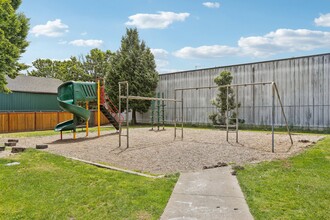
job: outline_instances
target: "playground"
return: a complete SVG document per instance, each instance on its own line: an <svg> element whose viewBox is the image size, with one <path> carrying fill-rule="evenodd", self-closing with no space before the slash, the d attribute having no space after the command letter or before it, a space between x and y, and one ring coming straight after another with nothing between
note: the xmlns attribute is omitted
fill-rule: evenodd
<svg viewBox="0 0 330 220"><path fill-rule="evenodd" d="M236 198L243 203L235 202L234 206L228 206L228 201L222 200L231 196L223 196L222 192L217 194L212 189L213 197L224 201L221 205L217 204L216 208L221 207L225 210L242 210L249 210L236 179L233 175L241 175L240 172L250 168L249 164L254 164L265 161L275 161L271 163L261 163L260 165L285 162L287 168L291 166L288 161L296 155L313 145L325 137L320 135L302 134L294 134L290 131L288 123L278 90L275 82L270 82L226 85L219 87L226 91L225 112L225 125L219 125L215 124L213 128L185 128L184 97L184 91L211 89L208 87L196 87L176 89L174 93L174 98L161 96L153 97L131 96L127 80L119 83L119 104L118 109L107 96L103 85L99 82L79 82L69 81L58 87L57 101L62 109L73 114L73 119L58 123L54 129L58 135L23 137L16 139L0 139L7 146L12 146L11 153L7 150L0 153L0 157L10 158L11 154L23 151L28 147L42 149L50 154L34 151L29 151L21 157L30 154L42 154L72 163L77 163L81 165L92 164L96 166L124 172L114 172L123 175L134 174L162 181L170 181L169 177L184 173L180 176L161 219L168 219L168 213L173 213L173 209L178 210L177 201L183 203L184 208L189 204L205 204L205 198L201 199L200 195L205 195L202 191L198 195L193 193L183 200L172 195L183 195L175 190L179 186L184 189L190 189L188 185L200 189L202 185L207 192L211 185L217 185L224 184L223 180L227 179L226 185L233 189L233 180L237 186L234 195L239 191L241 196ZM249 86L263 86L271 84L272 100L268 113L272 127L267 131L245 131L239 129L238 102L236 101L235 108L230 108L229 94L231 87L235 88L237 100L239 86L245 88ZM130 127L130 104L131 100L151 100L151 127ZM165 128L165 102L170 102L174 104L172 121L174 126ZM213 172L217 174L224 168L212 169L217 167L231 165L226 168L226 178L210 174L212 179L198 176L202 173ZM97 127L89 131L90 108L97 111ZM286 127L286 132L275 132L275 117L282 117ZM100 121L101 112L110 123L111 128L102 129ZM186 211L191 212L200 206L189 206ZM39 170L49 165L42 165L34 161ZM135 187L134 181L126 180L121 181L124 186L129 181ZM212 214L215 203L207 207ZM277 111L275 104L276 97L279 104ZM175 216L183 216L181 209ZM247 214L243 214L241 219L248 219ZM215 219L223 212L219 209ZM68 165L70 170L77 165ZM182 183L182 179L188 179L188 182ZM158 217L164 208L160 207ZM21 163L16 161L15 163L7 163L8 165ZM220 190L227 191L224 185ZM211 201L207 195L207 204ZM205 213L196 213L205 217ZM104 170L100 173L114 171ZM248 189L257 188L252 185ZM121 87L127 92L122 93ZM128 198L126 205L132 199ZM35 159L32 155L30 162ZM57 157L58 154L66 158ZM228 216L233 212L226 212ZM235 112L237 117L232 117ZM231 167L235 170L230 172ZM177 93L181 93L178 98ZM17 141L19 146L15 146Z"/></svg>
<svg viewBox="0 0 330 220"><path fill-rule="evenodd" d="M183 128L184 109L184 91L211 89L208 87L198 87L175 89L174 99L166 98L158 93L156 98L152 97L130 96L128 81L119 82L119 104L118 109L105 93L104 83L96 82L77 82L71 81L63 83L58 89L57 101L62 109L73 114L73 119L57 124L54 130L61 133L57 135L38 137L20 138L19 142L22 147L33 147L37 145L47 145L46 151L67 157L111 166L123 169L154 174L165 174L194 171L215 167L219 164L245 165L251 163L287 158L300 152L324 137L317 135L291 134L284 111L279 93L275 82L270 82L226 85L220 87L226 91L226 100L225 104L226 110L226 124L222 130L216 126L212 129ZM263 86L270 85L272 89L271 120L271 131L239 131L238 117L235 118L235 126L229 124L231 112L235 111L238 116L238 89L253 86ZM130 128L129 121L124 119L129 118L129 100L147 100L152 101L151 121L152 129L146 127ZM286 124L287 132L275 133L275 95L282 110L278 116L282 116ZM165 109L164 111L165 102L174 103L174 127L164 127ZM89 132L89 127L87 122L90 118L90 107L97 110L97 132ZM100 122L101 112L116 130L101 131ZM236 100L235 109L229 109L229 93L231 87L236 89ZM77 132L78 127L86 130L84 132ZM153 129L157 121L157 129ZM157 105L157 112L153 111ZM182 93L178 98L177 93ZM157 120L153 116L157 114ZM122 107L122 100L125 104ZM230 126L235 130L230 130ZM123 113L119 114L124 109Z"/></svg>
<svg viewBox="0 0 330 220"><path fill-rule="evenodd" d="M149 131L149 128L134 128L130 130L130 139L131 145L128 149L124 139L122 147L118 147L118 134L114 131L103 131L99 138L96 132L90 132L89 137L85 137L85 132L79 132L76 139L72 139L72 134L69 133L63 134L63 140L60 140L58 135L39 137L20 138L19 143L23 146L34 146L37 144L48 144L46 151L64 156L77 158L93 162L105 164L126 169L155 174L173 173L177 172L201 170L205 167L213 166L220 162L241 165L263 161L286 158L302 151L324 137L317 135L296 134L292 136L294 144L291 146L290 139L286 133L280 134L275 133L275 154L271 150L271 132L240 131L239 136L239 143L236 143L234 134L229 135L229 142L226 141L226 131L220 131L216 129L205 129L185 128L184 132L185 138L173 140L174 128L168 128L164 131Z"/></svg>

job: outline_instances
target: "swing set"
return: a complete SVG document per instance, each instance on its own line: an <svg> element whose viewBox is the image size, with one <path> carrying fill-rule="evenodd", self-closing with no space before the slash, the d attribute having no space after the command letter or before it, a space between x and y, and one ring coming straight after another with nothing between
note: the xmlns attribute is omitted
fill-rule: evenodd
<svg viewBox="0 0 330 220"><path fill-rule="evenodd" d="M152 101L151 110L151 120L152 126L151 130L154 130L155 121L154 118L155 111L155 107L157 107L157 130L160 130L160 124L162 124L164 131L165 117L165 101L174 102L174 116L173 120L174 128L174 141L177 136L177 130L181 130L181 140L183 140L183 120L184 116L183 105L183 101L184 92L190 90L199 90L215 88L226 88L227 94L227 98L226 103L227 107L225 124L226 130L226 140L229 141L229 130L230 126L229 121L234 119L229 117L230 110L229 109L229 89L234 87L236 95L236 103L235 114L236 112L235 125L236 141L238 144L238 137L239 139L238 130L239 121L238 118L238 92L239 88L243 87L252 86L260 86L271 85L271 98L272 102L271 107L271 120L272 142L272 152L275 152L275 115L276 117L275 103L276 97L280 106L282 115L284 119L289 137L290 138L291 146L293 145L293 141L286 116L284 110L283 106L277 86L275 82L262 82L239 84L235 84L219 86L190 87L188 88L179 88L174 90L174 99L170 99L164 98L164 93L160 94L160 93L157 94L157 98L150 97L132 96L129 95L129 85L127 81L119 82L119 115L121 111L121 100L124 99L126 100L126 124L119 124L119 147L121 147L122 137L126 135L127 143L127 148L129 148L129 122L128 118L129 108L129 100L148 100ZM126 95L121 95L121 89L123 85L126 90ZM180 103L180 112L178 112L182 114L177 114L177 103ZM181 94L181 99L177 99L177 94L179 91ZM122 127L126 128L126 134L122 134ZM177 124L182 124L178 129Z"/></svg>

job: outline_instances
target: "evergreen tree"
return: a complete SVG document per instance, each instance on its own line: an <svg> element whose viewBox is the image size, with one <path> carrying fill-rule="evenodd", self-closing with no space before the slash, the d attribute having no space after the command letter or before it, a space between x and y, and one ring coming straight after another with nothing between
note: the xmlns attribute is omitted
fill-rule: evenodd
<svg viewBox="0 0 330 220"><path fill-rule="evenodd" d="M228 111L230 111L236 108L235 97L235 95L232 88L230 86L228 89L228 95L227 92L227 87L220 87L220 86L229 85L232 83L233 77L232 77L230 72L226 71L222 71L214 80L215 83L219 86L218 90L218 93L215 99L211 100L211 104L215 106L217 109L217 113L212 113L214 114L209 115L209 119L216 125L217 124L223 125L226 124L226 120L227 102L227 95L228 97ZM231 118L236 118L236 113L234 112L228 117ZM229 123L232 123L232 120L230 120ZM238 104L238 107L240 107L240 104Z"/></svg>
<svg viewBox="0 0 330 220"><path fill-rule="evenodd" d="M18 62L21 54L25 52L25 50L29 43L26 40L28 32L29 26L29 19L26 18L24 14L15 12L21 3L21 0L0 0L0 92L9 92L9 90L6 86L7 82L6 81L5 74L11 78L15 78L18 74L20 70L27 69L27 65Z"/></svg>
<svg viewBox="0 0 330 220"><path fill-rule="evenodd" d="M145 42L140 40L137 29L126 29L126 33L122 38L120 48L112 58L111 67L106 79L106 87L109 97L118 105L118 82L123 81L128 81L129 85L130 95L149 97L155 97L155 91L158 81L158 75L155 62L154 57L150 50L146 45ZM144 113L148 111L151 102L149 101L131 100L129 105L132 110L132 123L136 124L136 112ZM126 94L123 89L122 94ZM124 106L125 102L123 102Z"/></svg>

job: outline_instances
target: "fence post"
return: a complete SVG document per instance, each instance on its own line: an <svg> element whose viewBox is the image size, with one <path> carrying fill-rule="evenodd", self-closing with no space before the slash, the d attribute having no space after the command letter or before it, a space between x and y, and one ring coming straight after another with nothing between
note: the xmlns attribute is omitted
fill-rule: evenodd
<svg viewBox="0 0 330 220"><path fill-rule="evenodd" d="M9 134L10 131L10 113L8 111L8 123L7 128Z"/></svg>
<svg viewBox="0 0 330 220"><path fill-rule="evenodd" d="M35 111L34 113L34 129L36 132L37 128L37 116L36 118L37 113Z"/></svg>

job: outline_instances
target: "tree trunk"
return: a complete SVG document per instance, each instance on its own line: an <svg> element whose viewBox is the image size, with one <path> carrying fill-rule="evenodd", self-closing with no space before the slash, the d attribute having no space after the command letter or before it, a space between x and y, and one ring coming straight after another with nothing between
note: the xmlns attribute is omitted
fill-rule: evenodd
<svg viewBox="0 0 330 220"><path fill-rule="evenodd" d="M132 111L132 120L131 124L134 125L138 124L137 123L136 118L136 111L134 108Z"/></svg>

